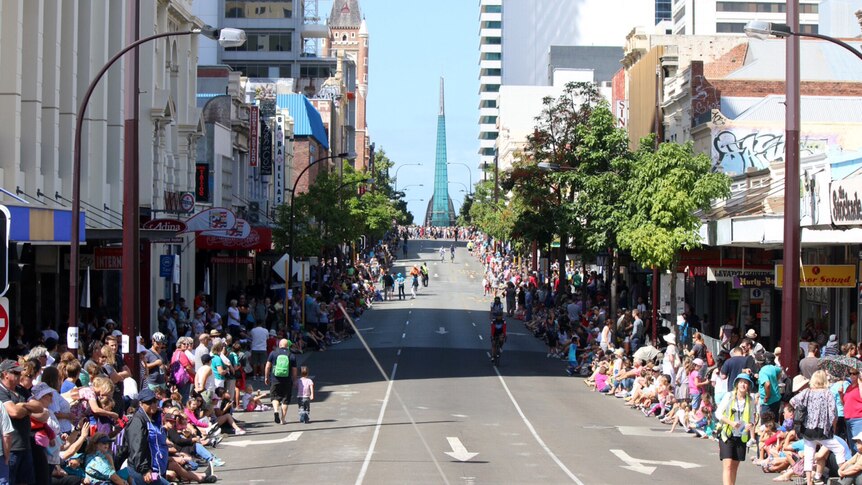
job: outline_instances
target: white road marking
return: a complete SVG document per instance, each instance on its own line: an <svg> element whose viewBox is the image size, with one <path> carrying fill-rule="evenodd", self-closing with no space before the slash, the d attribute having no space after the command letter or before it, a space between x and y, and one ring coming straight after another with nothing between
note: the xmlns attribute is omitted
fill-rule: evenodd
<svg viewBox="0 0 862 485"><path fill-rule="evenodd" d="M402 334L402 339L406 338L406 332Z"/></svg>
<svg viewBox="0 0 862 485"><path fill-rule="evenodd" d="M476 323L474 322L472 322L472 324L475 328L476 327Z"/></svg>
<svg viewBox="0 0 862 485"><path fill-rule="evenodd" d="M537 442L543 449L561 469L573 482L579 485L584 485L584 483L573 474L566 466L552 451L541 438L531 423L524 414L508 387L505 382L497 367L493 367L503 387L518 413L527 427L530 431Z"/></svg>
<svg viewBox="0 0 862 485"><path fill-rule="evenodd" d="M408 319L406 322L406 325L410 325L408 324L410 323Z"/></svg>
<svg viewBox="0 0 862 485"><path fill-rule="evenodd" d="M408 314L411 314L412 312L412 310L410 310L409 309Z"/></svg>
<svg viewBox="0 0 862 485"><path fill-rule="evenodd" d="M467 415L459 414L451 414L452 417L462 418L466 418L468 417Z"/></svg>
<svg viewBox="0 0 862 485"><path fill-rule="evenodd" d="M448 333L444 327L439 327L438 331L434 332L439 334L441 335L444 335Z"/></svg>
<svg viewBox="0 0 862 485"><path fill-rule="evenodd" d="M401 350L403 349L399 349L397 353L397 356L400 356L401 354Z"/></svg>
<svg viewBox="0 0 862 485"><path fill-rule="evenodd" d="M674 460L668 461L664 461L640 459L632 457L623 450L615 449L608 450L627 464L621 467L629 470L648 475L650 475L656 470L657 466L644 466L647 465L658 465L679 467L685 469L697 468L703 466L698 464Z"/></svg>
<svg viewBox="0 0 862 485"><path fill-rule="evenodd" d="M486 352L486 354L490 359L490 352Z"/></svg>
<svg viewBox="0 0 862 485"><path fill-rule="evenodd" d="M367 472L374 451L390 396L398 364L396 362L389 377L389 381L386 392L376 424L368 450L359 474L356 481L356 485L361 485Z"/></svg>
<svg viewBox="0 0 862 485"><path fill-rule="evenodd" d="M616 426L616 427L622 435L658 438L690 438L692 434L684 433L667 433L665 429L654 429L647 426Z"/></svg>
<svg viewBox="0 0 862 485"><path fill-rule="evenodd" d="M465 446L461 442L459 438L455 437L446 437L449 444L453 451L449 452L444 452L449 456L461 462L467 461L479 454L478 453L472 452L468 452Z"/></svg>
<svg viewBox="0 0 862 485"><path fill-rule="evenodd" d="M250 445L257 445L276 444L289 442L298 440L303 432L293 432L283 438L266 440L254 440L230 441L222 442L221 445L228 446L240 447L244 448Z"/></svg>
<svg viewBox="0 0 862 485"><path fill-rule="evenodd" d="M483 340L483 337L484 336L480 335L478 336L480 340Z"/></svg>

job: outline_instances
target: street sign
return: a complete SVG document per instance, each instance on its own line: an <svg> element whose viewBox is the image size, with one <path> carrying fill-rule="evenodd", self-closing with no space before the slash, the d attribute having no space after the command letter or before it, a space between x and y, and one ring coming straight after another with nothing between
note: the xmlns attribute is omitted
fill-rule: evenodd
<svg viewBox="0 0 862 485"><path fill-rule="evenodd" d="M4 297L0 297L0 349L5 349L9 347L9 300Z"/></svg>
<svg viewBox="0 0 862 485"><path fill-rule="evenodd" d="M160 277L169 278L172 276L174 263L174 255L161 255L160 258L159 271Z"/></svg>
<svg viewBox="0 0 862 485"><path fill-rule="evenodd" d="M3 296L8 290L9 285L8 281L9 265L9 259L8 255L9 245L9 236L11 219L11 215L8 209L4 206L0 204L0 296Z"/></svg>

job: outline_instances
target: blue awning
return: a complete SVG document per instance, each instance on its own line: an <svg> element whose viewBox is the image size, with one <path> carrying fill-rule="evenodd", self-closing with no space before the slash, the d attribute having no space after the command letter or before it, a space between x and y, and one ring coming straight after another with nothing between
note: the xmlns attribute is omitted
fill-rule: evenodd
<svg viewBox="0 0 862 485"><path fill-rule="evenodd" d="M327 132L321 118L320 114L304 94L278 94L276 101L278 108L283 109L287 109L294 122L294 136L299 137L306 136L315 139L324 149L328 150L329 148Z"/></svg>
<svg viewBox="0 0 862 485"><path fill-rule="evenodd" d="M71 240L71 228L72 214L71 210L6 205L11 215L10 234L10 240L16 242L24 242L34 244L69 244ZM79 242L86 243L85 215L83 211L79 216Z"/></svg>

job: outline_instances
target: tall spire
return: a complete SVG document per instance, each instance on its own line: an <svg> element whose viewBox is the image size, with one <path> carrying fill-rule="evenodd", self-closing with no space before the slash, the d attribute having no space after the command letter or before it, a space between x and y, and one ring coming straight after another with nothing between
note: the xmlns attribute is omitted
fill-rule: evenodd
<svg viewBox="0 0 862 485"><path fill-rule="evenodd" d="M328 22L329 27L352 28L359 28L362 21L362 17L358 0L335 0L332 5L330 16Z"/></svg>
<svg viewBox="0 0 862 485"><path fill-rule="evenodd" d="M438 114L441 116L445 116L444 89L444 79L441 75L440 82L440 88L439 99L440 105Z"/></svg>

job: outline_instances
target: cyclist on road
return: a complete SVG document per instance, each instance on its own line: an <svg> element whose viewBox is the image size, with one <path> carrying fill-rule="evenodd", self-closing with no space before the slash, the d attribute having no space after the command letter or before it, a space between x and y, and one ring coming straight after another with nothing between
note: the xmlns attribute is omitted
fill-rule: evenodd
<svg viewBox="0 0 862 485"><path fill-rule="evenodd" d="M491 306L491 360L492 360L503 351L503 344L506 343L506 321L503 317L503 304L500 300L500 297L495 297L494 302Z"/></svg>

